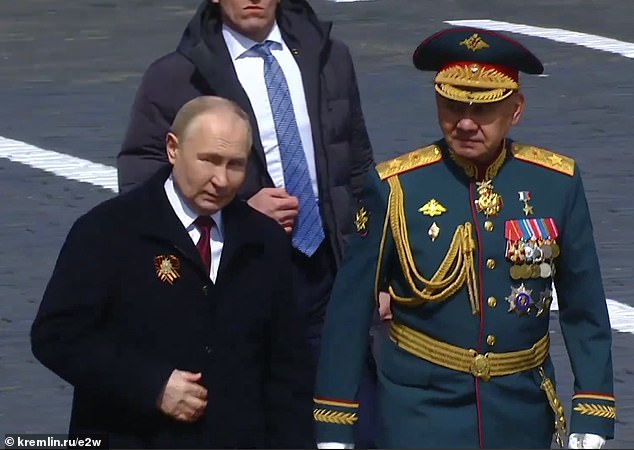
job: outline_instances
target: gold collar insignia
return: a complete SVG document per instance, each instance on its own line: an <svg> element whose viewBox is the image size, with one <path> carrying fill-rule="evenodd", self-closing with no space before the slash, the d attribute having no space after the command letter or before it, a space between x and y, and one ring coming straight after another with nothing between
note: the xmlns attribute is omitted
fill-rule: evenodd
<svg viewBox="0 0 634 450"><path fill-rule="evenodd" d="M496 158L486 169L484 173L481 174L476 164L469 160L456 154L450 149L449 153L451 157L464 171L467 177L476 179L477 180L491 180L497 175L505 160L507 155L506 143L505 143L500 153Z"/></svg>

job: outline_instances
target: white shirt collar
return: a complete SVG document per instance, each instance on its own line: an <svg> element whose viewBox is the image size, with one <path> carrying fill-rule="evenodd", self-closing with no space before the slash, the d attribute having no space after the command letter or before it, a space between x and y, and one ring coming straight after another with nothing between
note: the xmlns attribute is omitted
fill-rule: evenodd
<svg viewBox="0 0 634 450"><path fill-rule="evenodd" d="M247 54L252 47L259 43L234 30L227 25L223 23L222 28L222 32L224 39L232 60L236 60L247 55ZM279 44L278 48L282 48L284 44L280 30L276 22L275 22L270 32L264 41L272 41Z"/></svg>
<svg viewBox="0 0 634 450"><path fill-rule="evenodd" d="M193 211L185 202L176 188L173 180L172 173L164 183L164 188L169 202L178 218L182 223L186 230L190 230L194 226L193 223L199 215ZM222 209L211 215L211 216L221 236L223 235Z"/></svg>

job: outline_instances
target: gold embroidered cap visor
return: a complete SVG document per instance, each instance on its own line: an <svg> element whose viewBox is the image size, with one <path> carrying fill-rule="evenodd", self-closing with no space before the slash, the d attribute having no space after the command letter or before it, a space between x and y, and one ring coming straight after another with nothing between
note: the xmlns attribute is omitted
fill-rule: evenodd
<svg viewBox="0 0 634 450"><path fill-rule="evenodd" d="M424 40L413 53L413 63L420 70L437 72L434 82L436 91L445 98L466 103L489 103L503 100L519 89L519 71L536 75L543 72L543 66L539 59L518 42L496 32L468 27L458 27L441 31Z"/></svg>

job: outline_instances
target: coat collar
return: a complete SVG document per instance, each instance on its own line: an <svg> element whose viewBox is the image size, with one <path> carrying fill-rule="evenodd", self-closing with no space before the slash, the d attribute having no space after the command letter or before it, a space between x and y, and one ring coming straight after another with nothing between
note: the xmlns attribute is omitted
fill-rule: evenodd
<svg viewBox="0 0 634 450"><path fill-rule="evenodd" d="M178 51L192 62L201 76L212 90L214 95L230 98L237 102L249 116L254 129L253 152L263 167L267 166L263 148L260 140L256 117L248 97L240 83L232 62L231 57L222 34L222 26L217 5L204 0L201 4L184 33ZM306 0L284 0L278 5L277 22L283 38L293 54L300 69L305 93L307 106L315 148L322 148L321 101L321 71L322 59L330 43L329 36L333 23L319 21Z"/></svg>
<svg viewBox="0 0 634 450"><path fill-rule="evenodd" d="M140 236L150 239L163 242L171 246L186 259L190 261L204 277L208 277L195 245L185 228L170 204L164 189L164 183L171 171L170 167L158 172L137 190L129 192L129 198L132 202L132 210L136 212L132 219L133 224ZM253 213L243 201L235 199L222 210L224 245L217 279L221 280L222 275L234 264L237 257L245 250L263 245L262 239L249 227L250 223L249 216Z"/></svg>
<svg viewBox="0 0 634 450"><path fill-rule="evenodd" d="M481 169L471 161L454 153L445 143L445 146L450 157L464 172L468 178L478 181L484 181L491 180L496 177L506 160L509 153L507 148L510 148L510 142L507 138L503 144L501 151L492 163L485 169Z"/></svg>

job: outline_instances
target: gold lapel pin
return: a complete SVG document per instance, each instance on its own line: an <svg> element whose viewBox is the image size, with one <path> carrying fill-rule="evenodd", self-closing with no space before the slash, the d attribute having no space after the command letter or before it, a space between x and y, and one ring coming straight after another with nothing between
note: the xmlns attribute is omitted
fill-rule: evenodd
<svg viewBox="0 0 634 450"><path fill-rule="evenodd" d="M174 281L180 277L180 263L177 257L173 255L159 255L154 258L154 264L157 276L162 282L166 282L171 285Z"/></svg>

